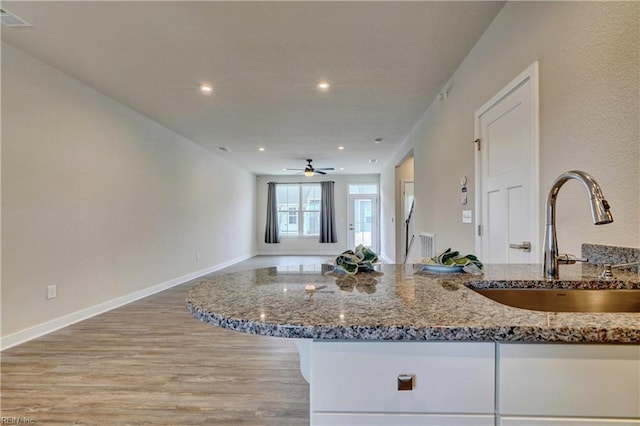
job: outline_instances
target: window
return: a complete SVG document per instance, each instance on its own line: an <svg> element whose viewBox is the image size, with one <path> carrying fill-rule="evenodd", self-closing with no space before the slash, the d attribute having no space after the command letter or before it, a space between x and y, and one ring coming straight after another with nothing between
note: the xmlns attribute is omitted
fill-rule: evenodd
<svg viewBox="0 0 640 426"><path fill-rule="evenodd" d="M278 209L278 218L280 235L289 236L314 236L319 235L320 222L320 205L321 193L320 184L278 184L276 187L276 197Z"/></svg>
<svg viewBox="0 0 640 426"><path fill-rule="evenodd" d="M289 207L288 222L288 224L297 227L298 219L297 221L298 216L297 211L297 207Z"/></svg>
<svg viewBox="0 0 640 426"><path fill-rule="evenodd" d="M355 194L353 195L362 194L378 194L377 184L348 184L349 190L349 194Z"/></svg>

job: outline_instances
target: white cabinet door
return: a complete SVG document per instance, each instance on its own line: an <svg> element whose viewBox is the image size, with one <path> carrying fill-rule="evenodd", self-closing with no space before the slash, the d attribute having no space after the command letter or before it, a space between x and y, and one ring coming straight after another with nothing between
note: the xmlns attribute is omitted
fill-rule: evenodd
<svg viewBox="0 0 640 426"><path fill-rule="evenodd" d="M499 362L498 373L498 409L500 416L523 416L640 419L640 346L612 345L530 344L500 344L498 351ZM507 424L553 424L555 423L502 423Z"/></svg>
<svg viewBox="0 0 640 426"><path fill-rule="evenodd" d="M310 394L312 419L315 413L430 413L447 414L451 413L494 414L495 364L495 345L491 343L425 342L337 342L313 341L311 353L311 371ZM398 391L398 375L410 375L414 377L415 385L412 391Z"/></svg>
<svg viewBox="0 0 640 426"><path fill-rule="evenodd" d="M548 418L510 417L504 417L499 419L497 424L500 426L636 426L640 425L640 420L626 419L605 419L599 418L595 419L583 418L569 418L565 417L561 418Z"/></svg>

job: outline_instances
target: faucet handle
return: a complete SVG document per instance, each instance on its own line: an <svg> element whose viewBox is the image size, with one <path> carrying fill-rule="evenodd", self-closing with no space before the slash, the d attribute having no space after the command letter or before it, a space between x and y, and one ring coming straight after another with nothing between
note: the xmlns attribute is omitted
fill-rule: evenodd
<svg viewBox="0 0 640 426"><path fill-rule="evenodd" d="M574 264L577 262L581 262L588 263L589 260L585 258L576 258L576 256L571 254L558 254L556 257L558 261L558 263L563 264Z"/></svg>
<svg viewBox="0 0 640 426"><path fill-rule="evenodd" d="M612 267L612 265L607 263L606 262L603 266L603 270L601 274L600 273L600 277L604 279L608 279L613 278Z"/></svg>

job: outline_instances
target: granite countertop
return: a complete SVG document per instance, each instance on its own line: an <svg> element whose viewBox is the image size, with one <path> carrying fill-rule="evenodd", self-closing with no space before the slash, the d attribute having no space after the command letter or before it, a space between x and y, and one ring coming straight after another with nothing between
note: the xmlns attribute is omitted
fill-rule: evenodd
<svg viewBox="0 0 640 426"><path fill-rule="evenodd" d="M613 280L598 280L598 270L590 265L563 265L559 281L543 281L540 265L486 265L483 275L429 273L419 270L418 265L398 265L384 264L376 267L376 271L359 273L354 276L338 276L329 265L314 265L266 268L205 278L189 290L186 298L188 310L201 321L241 332L279 337L316 339L494 341L594 343L640 343L640 313L572 313L533 311L506 306L485 297L468 287L534 287L640 289L639 273L616 271L617 278ZM309 285L314 285L315 291L304 290Z"/></svg>

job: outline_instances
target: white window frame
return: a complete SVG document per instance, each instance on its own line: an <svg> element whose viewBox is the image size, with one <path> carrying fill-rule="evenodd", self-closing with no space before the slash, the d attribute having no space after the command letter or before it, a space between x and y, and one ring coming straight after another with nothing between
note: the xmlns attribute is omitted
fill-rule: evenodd
<svg viewBox="0 0 640 426"><path fill-rule="evenodd" d="M317 187L320 192L320 197L321 197L321 187L320 183L278 183L279 186L298 186L299 194L298 198L297 221L297 234L285 233L280 232L280 236L284 238L314 238L319 236L320 214L320 203L318 203L318 209L316 210L303 209L304 202L303 195L303 187ZM309 234L304 234L305 226L305 213L318 213L317 233ZM286 204L286 207L280 208L280 202L276 198L278 216L284 212L287 216L287 222L291 225L290 216L293 212L291 209L292 204ZM311 198L309 200L321 200L321 198Z"/></svg>

